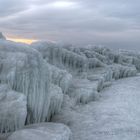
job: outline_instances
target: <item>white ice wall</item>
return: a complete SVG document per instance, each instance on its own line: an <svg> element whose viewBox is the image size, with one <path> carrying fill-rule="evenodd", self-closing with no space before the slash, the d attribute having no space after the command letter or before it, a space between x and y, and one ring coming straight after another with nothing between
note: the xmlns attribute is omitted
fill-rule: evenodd
<svg viewBox="0 0 140 140"><path fill-rule="evenodd" d="M33 123L38 122L45 121L48 112L49 102L50 100L48 95L49 95L50 74L46 64L39 52L29 47L24 44L20 44L11 42L10 41L0 40L0 82L2 83L6 83L14 90L23 93L27 98L28 113L27 120L28 123Z"/></svg>

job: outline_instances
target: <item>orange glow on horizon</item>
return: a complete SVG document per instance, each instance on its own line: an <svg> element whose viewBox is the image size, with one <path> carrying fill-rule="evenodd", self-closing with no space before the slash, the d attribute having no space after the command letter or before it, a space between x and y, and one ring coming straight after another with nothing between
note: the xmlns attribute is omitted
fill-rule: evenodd
<svg viewBox="0 0 140 140"><path fill-rule="evenodd" d="M22 43L30 44L38 40L31 39L19 38L8 38L6 39L12 41Z"/></svg>

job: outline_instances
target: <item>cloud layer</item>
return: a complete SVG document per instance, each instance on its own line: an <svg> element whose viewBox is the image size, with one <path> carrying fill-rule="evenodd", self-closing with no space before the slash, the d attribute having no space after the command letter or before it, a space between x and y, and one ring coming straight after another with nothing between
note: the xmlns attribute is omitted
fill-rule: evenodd
<svg viewBox="0 0 140 140"><path fill-rule="evenodd" d="M140 18L140 7L139 9L140 1L138 0L116 0L118 1L109 0L63 0L64 1L56 0L0 0L0 31L4 32L7 36L19 38L44 39L52 40L57 41L71 42L75 44L82 44L82 45L90 43L95 44L100 44L112 47L119 47L130 48L134 47L139 49L140 39L139 41L140 33L140 26L139 22Z"/></svg>

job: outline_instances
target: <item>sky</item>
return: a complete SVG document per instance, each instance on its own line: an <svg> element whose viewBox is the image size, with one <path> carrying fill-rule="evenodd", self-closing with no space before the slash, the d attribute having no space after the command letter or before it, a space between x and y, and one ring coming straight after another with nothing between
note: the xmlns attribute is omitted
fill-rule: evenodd
<svg viewBox="0 0 140 140"><path fill-rule="evenodd" d="M102 45L114 48L135 49L140 49L140 0L0 0L0 32L4 33L8 39L12 39L16 41L21 41L31 43L32 41L41 40L57 41L79 45L88 45L86 44Z"/></svg>

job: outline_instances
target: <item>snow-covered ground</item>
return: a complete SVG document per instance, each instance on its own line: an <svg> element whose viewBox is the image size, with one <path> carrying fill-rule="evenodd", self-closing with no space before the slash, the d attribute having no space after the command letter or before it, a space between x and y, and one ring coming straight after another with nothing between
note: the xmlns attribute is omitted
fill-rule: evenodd
<svg viewBox="0 0 140 140"><path fill-rule="evenodd" d="M100 97L97 101L91 102L85 105L79 105L75 107L68 110L64 110L58 115L53 118L53 120L57 122L61 122L67 124L72 131L74 140L139 140L140 138L140 111L139 107L140 103L140 77L138 76L139 77L126 78L121 80L115 81L111 87L106 88L100 93Z"/></svg>

